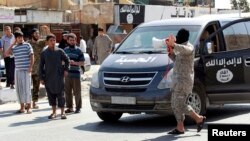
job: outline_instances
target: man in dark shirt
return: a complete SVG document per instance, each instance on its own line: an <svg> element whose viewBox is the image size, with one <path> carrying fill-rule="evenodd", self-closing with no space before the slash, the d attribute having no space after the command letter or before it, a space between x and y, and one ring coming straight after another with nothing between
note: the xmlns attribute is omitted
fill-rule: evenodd
<svg viewBox="0 0 250 141"><path fill-rule="evenodd" d="M58 47L62 49L66 48L68 46L67 39L67 35L70 33L68 31L64 31L63 33L62 31L62 38L60 42Z"/></svg>
<svg viewBox="0 0 250 141"><path fill-rule="evenodd" d="M46 89L49 101L49 103L52 107L52 114L47 118L52 119L56 118L56 105L61 108L61 119L66 119L66 116L64 110L65 101L64 92L64 77L68 76L69 64L69 59L68 57L62 49L58 48L55 47L56 39L55 35L51 34L49 34L46 38L47 44L48 42L48 47L42 51L40 61L39 72L40 80L41 84L44 84Z"/></svg>
<svg viewBox="0 0 250 141"><path fill-rule="evenodd" d="M69 74L65 79L65 87L66 103L66 107L68 108L65 112L65 113L69 113L73 112L73 95L75 96L75 100L76 108L75 113L79 113L81 108L82 108L81 89L80 76L80 66L83 66L84 64L84 57L83 53L76 45L76 35L72 33L70 34L68 34L68 42L69 46L64 49L66 54L69 56L70 60L70 67ZM72 92L73 90L73 94L72 96Z"/></svg>

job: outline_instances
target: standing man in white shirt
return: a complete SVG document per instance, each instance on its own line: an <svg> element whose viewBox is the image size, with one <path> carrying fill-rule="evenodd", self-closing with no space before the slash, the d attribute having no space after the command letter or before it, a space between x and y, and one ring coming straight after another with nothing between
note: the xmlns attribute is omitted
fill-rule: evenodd
<svg viewBox="0 0 250 141"><path fill-rule="evenodd" d="M6 87L11 87L9 88L14 89L14 70L15 72L14 56L11 54L10 53L7 57L5 52L7 51L11 44L15 42L15 38L13 34L12 35L11 27L9 26L5 26L4 29L4 35L1 39L1 43L2 47L4 60L6 69L6 74L7 82Z"/></svg>
<svg viewBox="0 0 250 141"><path fill-rule="evenodd" d="M84 37L80 36L80 50L84 53L86 53L86 47L87 49L86 41L82 38Z"/></svg>
<svg viewBox="0 0 250 141"><path fill-rule="evenodd" d="M113 43L111 39L108 35L104 33L104 29L102 28L98 28L98 35L95 40L93 48L92 57L97 63L98 64L102 64L102 63L108 56L112 51L112 45Z"/></svg>
<svg viewBox="0 0 250 141"><path fill-rule="evenodd" d="M82 38L84 37L80 36L80 44L79 49L83 52L81 53L86 53L87 51L87 46L86 41ZM83 73L85 72L84 67L85 66L80 66Z"/></svg>

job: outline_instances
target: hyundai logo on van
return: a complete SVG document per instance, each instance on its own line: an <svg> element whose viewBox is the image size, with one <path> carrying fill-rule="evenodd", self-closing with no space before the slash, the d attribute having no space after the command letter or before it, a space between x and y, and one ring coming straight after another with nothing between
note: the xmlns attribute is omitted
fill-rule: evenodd
<svg viewBox="0 0 250 141"><path fill-rule="evenodd" d="M126 76L122 76L124 77L120 77L122 78L120 79L122 83L128 83L130 81L130 77Z"/></svg>

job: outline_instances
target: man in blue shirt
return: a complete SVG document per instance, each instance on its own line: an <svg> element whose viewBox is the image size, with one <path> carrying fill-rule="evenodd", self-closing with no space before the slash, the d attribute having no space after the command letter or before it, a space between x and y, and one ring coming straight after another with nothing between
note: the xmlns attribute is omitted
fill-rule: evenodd
<svg viewBox="0 0 250 141"><path fill-rule="evenodd" d="M10 88L14 89L14 70L15 72L14 56L11 54L10 53L7 57L5 54L7 53L5 53L13 42L15 41L15 38L11 31L11 27L9 26L5 26L4 29L4 35L1 39L2 48L3 52L3 56L5 64L6 70L6 74L7 82L6 87L12 87Z"/></svg>
<svg viewBox="0 0 250 141"><path fill-rule="evenodd" d="M0 41L0 52L2 52L1 39ZM2 74L0 72L0 82L1 80ZM1 83L0 85L0 89L2 89ZM0 59L2 59L2 55L1 54Z"/></svg>
<svg viewBox="0 0 250 141"><path fill-rule="evenodd" d="M66 107L68 108L65 112L65 113L69 113L74 112L73 107L73 95L75 96L75 100L76 108L75 113L79 113L81 108L82 108L81 89L80 74L80 66L83 66L85 61L83 53L76 45L76 35L72 33L70 34L68 34L67 43L68 41L69 46L64 49L65 53L67 54L70 59L70 65L69 74L65 79L65 87L66 103ZM73 89L73 94L72 92Z"/></svg>

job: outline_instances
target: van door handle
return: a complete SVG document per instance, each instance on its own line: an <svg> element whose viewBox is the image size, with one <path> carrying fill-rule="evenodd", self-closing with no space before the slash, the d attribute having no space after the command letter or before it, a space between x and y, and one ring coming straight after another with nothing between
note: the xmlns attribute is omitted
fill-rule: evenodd
<svg viewBox="0 0 250 141"><path fill-rule="evenodd" d="M245 66L250 66L250 58L246 58L245 61Z"/></svg>

